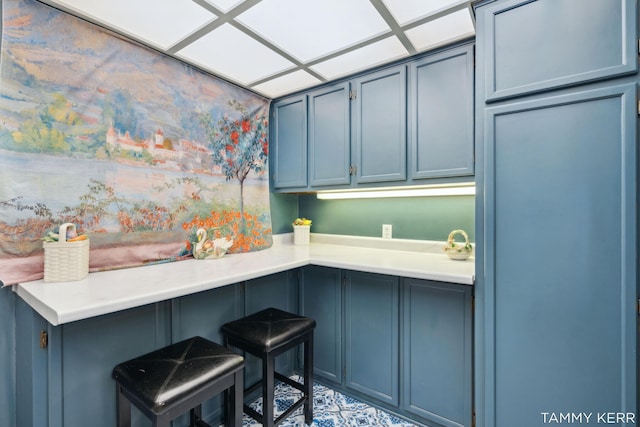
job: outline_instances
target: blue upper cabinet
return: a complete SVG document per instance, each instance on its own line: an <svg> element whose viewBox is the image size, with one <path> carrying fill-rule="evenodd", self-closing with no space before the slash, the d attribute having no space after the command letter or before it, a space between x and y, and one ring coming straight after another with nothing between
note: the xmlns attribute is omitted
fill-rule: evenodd
<svg viewBox="0 0 640 427"><path fill-rule="evenodd" d="M307 103L306 94L280 100L272 105L272 117L271 132L272 148L273 184L274 188L279 189L307 187Z"/></svg>
<svg viewBox="0 0 640 427"><path fill-rule="evenodd" d="M453 49L429 56L410 64L409 73L409 114L410 178L414 180L453 176L474 175L473 100L474 80L473 55L473 45L468 45L461 48Z"/></svg>
<svg viewBox="0 0 640 427"><path fill-rule="evenodd" d="M474 90L473 58L474 54L473 43L467 42L371 71L323 86L306 93L276 100L272 105L271 156L274 190L280 192L293 192L338 189L425 184L427 179L449 180L474 174L473 94Z"/></svg>
<svg viewBox="0 0 640 427"><path fill-rule="evenodd" d="M514 96L632 73L637 69L635 30L638 3L634 0L514 0L497 2L478 9L483 16L478 16L478 34L482 34L482 50L487 56L479 61L479 66L484 67L484 91L487 102Z"/></svg>
<svg viewBox="0 0 640 427"><path fill-rule="evenodd" d="M353 89L355 98L353 107L352 128L354 143L355 174L357 183L373 183L405 180L407 176L406 169L406 65L401 65L366 75L354 80Z"/></svg>
<svg viewBox="0 0 640 427"><path fill-rule="evenodd" d="M350 170L350 120L349 83L345 82L340 84L329 86L310 93L308 99L309 128L308 133L310 186L314 187L323 186L348 185L351 181Z"/></svg>

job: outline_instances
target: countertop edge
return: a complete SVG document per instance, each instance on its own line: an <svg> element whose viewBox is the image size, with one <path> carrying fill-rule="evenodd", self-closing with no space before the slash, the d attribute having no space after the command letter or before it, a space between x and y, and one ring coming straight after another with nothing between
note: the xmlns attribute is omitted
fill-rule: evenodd
<svg viewBox="0 0 640 427"><path fill-rule="evenodd" d="M124 269L93 273L81 281L46 283L41 280L14 285L13 291L47 321L55 326L196 293L309 265L315 265L468 285L473 285L475 276L473 261L450 261L441 252L436 254L431 251L442 246L442 242L417 241L404 245L400 242L379 242L384 239L343 237L330 235L312 236L310 246L297 246L292 244L291 234L274 235L274 244L272 248L250 253L228 255L221 259L208 261L190 260ZM135 293L127 283L138 283ZM392 249L385 249L385 245L393 244ZM413 250L398 250L405 247Z"/></svg>

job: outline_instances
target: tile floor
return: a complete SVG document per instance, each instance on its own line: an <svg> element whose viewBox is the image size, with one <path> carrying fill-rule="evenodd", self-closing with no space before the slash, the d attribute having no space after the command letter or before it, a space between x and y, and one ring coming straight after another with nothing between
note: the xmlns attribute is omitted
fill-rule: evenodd
<svg viewBox="0 0 640 427"><path fill-rule="evenodd" d="M416 427L415 425L393 415L389 414L320 384L314 383L314 408L313 427ZM278 383L275 391L276 417L283 412L301 396L301 392L282 383ZM304 427L304 417L301 407L279 425L283 427ZM258 422L245 415L242 427L253 427L262 426ZM262 410L262 399L260 398L250 405L261 414ZM293 378L300 382L300 377Z"/></svg>

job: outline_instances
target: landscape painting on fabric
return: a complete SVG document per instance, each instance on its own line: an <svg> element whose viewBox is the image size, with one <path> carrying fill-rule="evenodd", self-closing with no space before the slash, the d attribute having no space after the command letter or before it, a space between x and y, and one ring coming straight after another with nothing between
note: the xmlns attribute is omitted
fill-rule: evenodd
<svg viewBox="0 0 640 427"><path fill-rule="evenodd" d="M118 268L183 258L189 255L198 228L206 228L217 238L233 239L232 253L260 250L272 246L268 180L268 101L250 92L122 38L85 21L32 0L3 0L2 49L0 84L0 278L6 285L43 277L42 236L66 222L75 224L79 232L88 234L91 244L90 271Z"/></svg>

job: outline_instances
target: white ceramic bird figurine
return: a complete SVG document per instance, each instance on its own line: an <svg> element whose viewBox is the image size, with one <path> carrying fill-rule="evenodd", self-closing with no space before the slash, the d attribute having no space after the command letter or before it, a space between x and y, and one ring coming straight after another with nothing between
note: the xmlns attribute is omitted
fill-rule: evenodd
<svg viewBox="0 0 640 427"><path fill-rule="evenodd" d="M202 228L199 228L196 233L197 238L197 242L193 250L193 254L195 259L202 259L206 258L207 254L207 249L212 246L211 242L208 240L207 233L206 229Z"/></svg>
<svg viewBox="0 0 640 427"><path fill-rule="evenodd" d="M221 238L210 240L208 237L207 229L201 228L196 231L197 241L193 250L193 256L197 259L213 259L222 257L233 244L233 239L229 240L226 238Z"/></svg>

